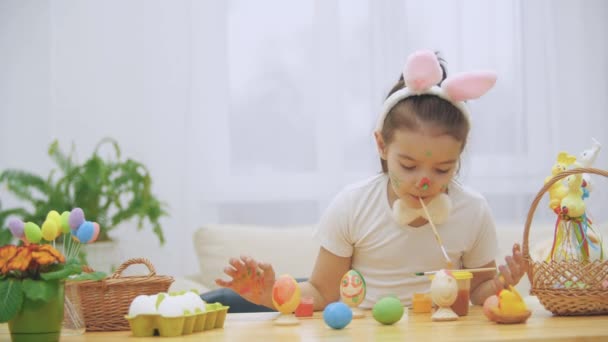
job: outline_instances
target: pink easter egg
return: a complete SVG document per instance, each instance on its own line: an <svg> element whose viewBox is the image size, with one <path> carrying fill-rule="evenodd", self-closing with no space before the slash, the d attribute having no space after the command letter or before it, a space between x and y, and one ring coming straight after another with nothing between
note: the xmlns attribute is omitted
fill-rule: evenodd
<svg viewBox="0 0 608 342"><path fill-rule="evenodd" d="M97 222L93 222L93 224L94 230L93 235L91 239L88 243L92 243L96 241L99 236L100 228L99 224Z"/></svg>

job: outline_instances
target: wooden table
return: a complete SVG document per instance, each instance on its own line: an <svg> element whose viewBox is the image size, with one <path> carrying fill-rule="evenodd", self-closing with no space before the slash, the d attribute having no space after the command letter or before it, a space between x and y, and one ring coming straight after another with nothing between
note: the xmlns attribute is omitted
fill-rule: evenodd
<svg viewBox="0 0 608 342"><path fill-rule="evenodd" d="M368 311L365 318L353 320L347 327L341 330L334 330L326 326L322 318L322 313L318 312L311 318L300 319L301 324L296 326L275 326L272 321L276 313L229 314L224 329L216 329L174 338L153 337L143 338L134 338L129 331L117 332L90 332L77 336L62 336L61 341L68 342L129 340L133 342L198 341L318 341L322 340L341 341L392 341L396 340L419 341L507 341L530 340L565 341L608 341L608 316L562 317L552 316L532 296L528 306L534 311L526 324L506 325L497 324L487 320L478 306L471 307L469 315L452 322L432 322L429 314L415 314L409 310L400 321L391 326L385 326L376 322ZM9 336L5 324L0 326L0 341L9 341Z"/></svg>

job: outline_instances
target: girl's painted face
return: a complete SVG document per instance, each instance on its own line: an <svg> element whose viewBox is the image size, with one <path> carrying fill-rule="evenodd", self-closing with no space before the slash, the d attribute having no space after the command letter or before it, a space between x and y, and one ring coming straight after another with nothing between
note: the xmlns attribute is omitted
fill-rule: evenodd
<svg viewBox="0 0 608 342"><path fill-rule="evenodd" d="M445 190L455 174L461 152L462 142L447 134L435 134L430 130L413 131L401 129L394 132L393 141L386 146L382 141L378 141L378 147L381 152L381 157L386 160L392 190L396 196L405 201L407 205L413 208L420 208L419 198L423 199L426 204L434 197Z"/></svg>

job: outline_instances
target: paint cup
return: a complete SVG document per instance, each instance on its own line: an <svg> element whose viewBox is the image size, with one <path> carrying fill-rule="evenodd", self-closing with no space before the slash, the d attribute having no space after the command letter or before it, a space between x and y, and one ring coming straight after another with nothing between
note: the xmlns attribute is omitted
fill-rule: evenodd
<svg viewBox="0 0 608 342"><path fill-rule="evenodd" d="M468 315L470 303L470 283L473 276L472 272L455 270L451 272L457 280L458 288L458 294L456 300L451 307L454 312L459 316L464 316Z"/></svg>
<svg viewBox="0 0 608 342"><path fill-rule="evenodd" d="M414 313L430 313L432 310L432 300L429 293L414 293L412 300L412 309Z"/></svg>

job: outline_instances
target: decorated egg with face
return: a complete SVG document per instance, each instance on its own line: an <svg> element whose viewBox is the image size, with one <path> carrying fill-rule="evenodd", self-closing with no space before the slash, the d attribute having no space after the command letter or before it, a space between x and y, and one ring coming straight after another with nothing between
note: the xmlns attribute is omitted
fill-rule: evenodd
<svg viewBox="0 0 608 342"><path fill-rule="evenodd" d="M366 295L366 285L363 276L357 271L351 268L342 278L340 284L340 293L342 301L346 304L351 307L355 307L359 305L364 299Z"/></svg>
<svg viewBox="0 0 608 342"><path fill-rule="evenodd" d="M451 272L444 270L439 270L434 276L431 283L431 298L438 306L443 307L448 307L452 305L456 299L458 292L458 286L457 281Z"/></svg>

